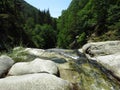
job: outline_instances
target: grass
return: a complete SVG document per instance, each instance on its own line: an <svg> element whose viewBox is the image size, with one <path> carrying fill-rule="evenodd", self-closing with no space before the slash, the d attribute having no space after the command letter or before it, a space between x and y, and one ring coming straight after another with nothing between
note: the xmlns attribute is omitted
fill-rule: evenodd
<svg viewBox="0 0 120 90"><path fill-rule="evenodd" d="M15 48L13 49L9 49L7 53L7 51L4 51L0 52L0 55L6 55L12 58L15 62L15 63L18 62L26 62L34 60L34 59L38 57L34 55L30 55L26 50L25 52L25 48L20 46L20 47Z"/></svg>
<svg viewBox="0 0 120 90"><path fill-rule="evenodd" d="M9 56L16 62L26 62L34 60L36 57L35 55L30 55L26 50L25 52L25 48L21 47L18 47L14 49L7 55Z"/></svg>

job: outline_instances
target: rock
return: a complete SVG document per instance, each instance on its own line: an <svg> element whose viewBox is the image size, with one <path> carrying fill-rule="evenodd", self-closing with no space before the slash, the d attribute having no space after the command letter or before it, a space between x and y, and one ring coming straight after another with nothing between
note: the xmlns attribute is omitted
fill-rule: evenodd
<svg viewBox="0 0 120 90"><path fill-rule="evenodd" d="M6 78L0 79L0 89L3 90L73 90L72 87L72 86L69 82L59 78L53 75L44 73L40 73L42 74L31 74L19 76L10 76Z"/></svg>
<svg viewBox="0 0 120 90"><path fill-rule="evenodd" d="M79 83L80 82L79 77L80 76L78 72L70 65L70 62L66 63L58 65L59 66L59 70L60 76L62 79L67 80L73 83Z"/></svg>
<svg viewBox="0 0 120 90"><path fill-rule="evenodd" d="M46 50L33 48L25 48L17 47L13 49L13 53L14 53L16 54L12 54L12 58L14 58L16 62L20 62L24 61L25 62L32 61L36 58L50 59L57 58L63 58L67 60L70 60L63 55L60 55L62 54L58 52L54 52L50 50Z"/></svg>
<svg viewBox="0 0 120 90"><path fill-rule="evenodd" d="M100 72L98 68L93 67L95 66L91 67L91 65L87 63L84 63L80 65L79 69L80 73L79 71L80 75L79 77L80 79L79 78L80 82L79 81L80 85L81 89L79 90L113 90L109 88L112 86L111 85L111 81L110 83L109 80L107 78L103 78L106 77Z"/></svg>
<svg viewBox="0 0 120 90"><path fill-rule="evenodd" d="M83 50L82 49L78 49L79 53L83 53Z"/></svg>
<svg viewBox="0 0 120 90"><path fill-rule="evenodd" d="M101 42L89 43L83 46L83 48L82 48L84 53L88 54L90 57L101 56L108 55L116 53L119 53L120 51L120 41L107 41L105 42Z"/></svg>
<svg viewBox="0 0 120 90"><path fill-rule="evenodd" d="M27 48L19 47L15 47L12 52L11 55L11 56L14 60L16 62L27 62L32 61L36 58L38 58L46 51L42 49L32 48Z"/></svg>
<svg viewBox="0 0 120 90"><path fill-rule="evenodd" d="M12 50L14 51L21 52L26 52L32 55L39 56L46 50L34 48L26 48L20 47L16 47Z"/></svg>
<svg viewBox="0 0 120 90"><path fill-rule="evenodd" d="M76 70L75 72L74 69L69 65L72 59L75 59L79 57L77 56L75 51L73 50L62 49L58 49L54 48L56 49L52 48L54 49L48 49L44 51L43 49L43 53L38 56L41 58L48 59L52 61L57 64L57 65L59 69L59 73L61 78L69 81L73 83L79 82L79 78L78 80L79 76L79 74ZM36 49L28 48L30 49L24 48L22 50L21 48L21 52L23 52L27 50L35 50ZM31 61L27 59L29 59L29 57L24 61ZM19 47L17 51L20 52L20 48L19 50ZM18 70L15 71L22 71L20 73L24 71ZM29 54L30 54L29 51L26 52ZM39 54L38 52L37 56ZM31 54L32 56L32 53ZM27 71L28 73L28 70Z"/></svg>
<svg viewBox="0 0 120 90"><path fill-rule="evenodd" d="M29 54L37 56L43 55L42 54L46 51L42 49L30 48L26 48L25 51L27 51Z"/></svg>
<svg viewBox="0 0 120 90"><path fill-rule="evenodd" d="M94 58L90 58L93 60L95 60L101 64L110 71L111 71L113 75L119 78L120 78L120 53L118 53L116 54L109 55L103 56L98 56Z"/></svg>
<svg viewBox="0 0 120 90"><path fill-rule="evenodd" d="M10 57L3 55L1 56L0 57L0 77L1 77L6 73L7 73L10 68L14 63L14 62Z"/></svg>
<svg viewBox="0 0 120 90"><path fill-rule="evenodd" d="M45 60L37 58L36 59L30 62L20 62L13 65L8 74L9 75L15 76L16 75L33 74L31 73L44 73L45 72L51 74L58 75L58 69L57 65L53 62L48 60Z"/></svg>
<svg viewBox="0 0 120 90"><path fill-rule="evenodd" d="M111 74L114 74L112 75L120 79L120 41L107 41L105 42L99 42L93 43L89 43L83 46L83 48L82 48L87 57L91 60L97 61L97 63L101 65L105 68L111 72Z"/></svg>

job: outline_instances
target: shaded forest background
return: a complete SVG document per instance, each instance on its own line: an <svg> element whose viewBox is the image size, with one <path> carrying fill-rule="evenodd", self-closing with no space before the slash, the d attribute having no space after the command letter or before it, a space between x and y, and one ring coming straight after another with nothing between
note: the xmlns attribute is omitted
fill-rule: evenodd
<svg viewBox="0 0 120 90"><path fill-rule="evenodd" d="M42 48L46 49L49 48L53 48L57 47L62 48L79 48L84 44L87 42L92 41L97 41L116 40L120 40L120 0L72 0L67 10L62 10L62 14L59 18L55 18L51 17L49 10L45 10L43 11L39 10L25 2L24 0L0 0L0 50L3 50L17 46L21 46L20 45L28 47ZM78 42L75 45L74 41Z"/></svg>

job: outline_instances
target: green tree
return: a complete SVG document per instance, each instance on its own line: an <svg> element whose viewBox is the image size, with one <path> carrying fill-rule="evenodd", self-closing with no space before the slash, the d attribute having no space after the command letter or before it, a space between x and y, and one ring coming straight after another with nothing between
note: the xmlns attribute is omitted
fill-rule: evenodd
<svg viewBox="0 0 120 90"><path fill-rule="evenodd" d="M41 36L44 40L44 44L45 42L44 47L45 48L52 48L56 46L56 32L52 27L52 26L46 24L42 26L41 29L42 31L40 33Z"/></svg>
<svg viewBox="0 0 120 90"><path fill-rule="evenodd" d="M108 4L108 0L95 0L93 1L94 5L94 9L97 16L97 25L95 29L96 35L99 36L103 34L103 33L107 31L106 22L106 21L108 14L107 10Z"/></svg>

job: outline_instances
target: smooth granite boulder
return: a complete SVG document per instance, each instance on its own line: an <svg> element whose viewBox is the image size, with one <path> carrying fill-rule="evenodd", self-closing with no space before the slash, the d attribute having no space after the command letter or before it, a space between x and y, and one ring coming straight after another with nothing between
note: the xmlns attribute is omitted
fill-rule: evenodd
<svg viewBox="0 0 120 90"><path fill-rule="evenodd" d="M16 75L22 75L36 73L47 73L51 74L58 75L58 73L59 71L57 66L53 61L47 60L36 58L36 59L30 62L20 62L13 65L8 74L9 75L15 76Z"/></svg>
<svg viewBox="0 0 120 90"><path fill-rule="evenodd" d="M96 61L104 67L112 73L110 74L112 74L116 77L120 79L120 41L108 41L104 42L101 42L89 43L83 46L82 51L83 49L83 51L86 55L89 60L94 60Z"/></svg>
<svg viewBox="0 0 120 90"><path fill-rule="evenodd" d="M69 83L69 82L55 76L50 74L44 73L40 73L42 74L31 74L19 76L11 76L1 79L0 80L0 90L73 90L72 87L71 83Z"/></svg>
<svg viewBox="0 0 120 90"><path fill-rule="evenodd" d="M92 57L99 56L103 56L112 54L119 53L120 51L120 41L107 41L105 42L97 42L85 44L82 48L83 52L89 56Z"/></svg>

